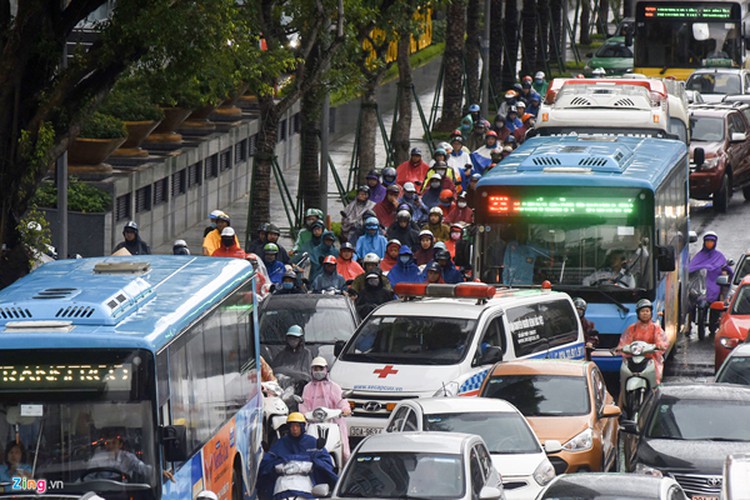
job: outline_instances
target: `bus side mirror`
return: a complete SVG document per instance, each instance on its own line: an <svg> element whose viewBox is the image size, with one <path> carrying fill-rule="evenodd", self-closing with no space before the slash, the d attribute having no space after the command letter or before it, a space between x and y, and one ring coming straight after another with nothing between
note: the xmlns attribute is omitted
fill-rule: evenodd
<svg viewBox="0 0 750 500"><path fill-rule="evenodd" d="M183 462L187 460L188 456L187 433L186 426L179 425L173 426L165 426L161 428L161 443L164 448L164 457L167 462Z"/></svg>
<svg viewBox="0 0 750 500"><path fill-rule="evenodd" d="M694 164L698 167L701 167L705 162L705 152L703 148L698 147L693 150L693 160Z"/></svg>
<svg viewBox="0 0 750 500"><path fill-rule="evenodd" d="M657 259L659 271L664 272L670 272L676 270L676 264L675 251L674 247L670 246L656 246L657 252Z"/></svg>
<svg viewBox="0 0 750 500"><path fill-rule="evenodd" d="M334 357L338 357L343 350L345 345L345 341L341 340L339 340L335 342L334 347Z"/></svg>
<svg viewBox="0 0 750 500"><path fill-rule="evenodd" d="M698 239L697 232L691 230L690 232L689 230L689 243L693 243L698 241Z"/></svg>

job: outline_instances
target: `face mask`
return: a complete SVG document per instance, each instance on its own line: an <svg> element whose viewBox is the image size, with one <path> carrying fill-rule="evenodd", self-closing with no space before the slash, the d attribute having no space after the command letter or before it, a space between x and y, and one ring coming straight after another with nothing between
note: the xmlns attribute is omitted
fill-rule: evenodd
<svg viewBox="0 0 750 500"><path fill-rule="evenodd" d="M436 182L432 182L431 181L430 186L432 189L436 189L439 188L441 183L438 181Z"/></svg>
<svg viewBox="0 0 750 500"><path fill-rule="evenodd" d="M324 380L326 377L326 372L324 371L313 371L312 374L313 379L320 381Z"/></svg>
<svg viewBox="0 0 750 500"><path fill-rule="evenodd" d="M404 264L408 264L410 262L411 258L411 257L407 255L404 255L399 257L400 262Z"/></svg>
<svg viewBox="0 0 750 500"><path fill-rule="evenodd" d="M388 185L390 185L394 183L395 182L395 178L393 177L384 177L384 183Z"/></svg>
<svg viewBox="0 0 750 500"><path fill-rule="evenodd" d="M372 278L367 280L367 284L372 287L377 287L379 284L380 280L376 278Z"/></svg>
<svg viewBox="0 0 750 500"><path fill-rule="evenodd" d="M452 240L456 240L460 239L461 235L461 232L452 232L451 231L450 236Z"/></svg>
<svg viewBox="0 0 750 500"><path fill-rule="evenodd" d="M292 349L296 349L300 344L301 343L301 339L294 337L290 337L292 338L287 338L287 343Z"/></svg>
<svg viewBox="0 0 750 500"><path fill-rule="evenodd" d="M282 284L282 288L286 290L290 290L294 288L294 283L290 282L283 282Z"/></svg>
<svg viewBox="0 0 750 500"><path fill-rule="evenodd" d="M457 204L459 208L465 208L467 206L467 202L463 201L459 201Z"/></svg>

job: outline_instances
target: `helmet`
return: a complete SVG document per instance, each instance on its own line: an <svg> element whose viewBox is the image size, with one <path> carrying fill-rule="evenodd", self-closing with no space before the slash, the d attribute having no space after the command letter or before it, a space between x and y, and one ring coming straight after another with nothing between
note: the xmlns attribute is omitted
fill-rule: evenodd
<svg viewBox="0 0 750 500"><path fill-rule="evenodd" d="M340 248L340 251L347 250L354 251L355 249L355 247L350 242L346 242L342 244Z"/></svg>
<svg viewBox="0 0 750 500"><path fill-rule="evenodd" d="M231 227L225 227L221 232L221 237L234 237L236 234L235 230Z"/></svg>
<svg viewBox="0 0 750 500"><path fill-rule="evenodd" d="M366 176L366 179L379 179L380 176L376 170L370 170Z"/></svg>
<svg viewBox="0 0 750 500"><path fill-rule="evenodd" d="M429 210L429 214L438 214L442 216L443 214L443 212L441 208L437 206L434 207L433 207Z"/></svg>
<svg viewBox="0 0 750 500"><path fill-rule="evenodd" d="M477 104L473 104L469 106L468 111L471 113L475 113L480 111L480 106Z"/></svg>
<svg viewBox="0 0 750 500"><path fill-rule="evenodd" d="M188 246L185 240L179 239L173 243L173 247L175 248L180 247L186 247Z"/></svg>
<svg viewBox="0 0 750 500"><path fill-rule="evenodd" d="M293 412L288 415L287 420L287 424L292 423L306 424L306 421L305 417L302 413L298 412Z"/></svg>
<svg viewBox="0 0 750 500"><path fill-rule="evenodd" d="M451 142L456 142L463 143L463 137L460 135L456 136L452 136L451 138Z"/></svg>
<svg viewBox="0 0 750 500"><path fill-rule="evenodd" d="M213 210L209 215L209 219L211 220L215 220L219 214L220 215L222 212L223 211L216 209L218 210Z"/></svg>
<svg viewBox="0 0 750 500"><path fill-rule="evenodd" d="M507 99L511 99L516 97L516 94L514 90L509 90L505 93L504 97Z"/></svg>
<svg viewBox="0 0 750 500"><path fill-rule="evenodd" d="M581 309L585 312L587 308L587 302L583 299L579 297L577 297L573 299L574 307L575 305L576 309Z"/></svg>
<svg viewBox="0 0 750 500"><path fill-rule="evenodd" d="M329 264L336 265L337 261L335 256L331 255L329 255L325 257L322 263L325 264Z"/></svg>
<svg viewBox="0 0 750 500"><path fill-rule="evenodd" d="M400 247L401 246L401 242L397 239L392 239L388 241L387 246L386 248L394 244Z"/></svg>
<svg viewBox="0 0 750 500"><path fill-rule="evenodd" d="M455 129L451 134L451 136L450 136L452 139L456 137L462 137L462 131L459 129Z"/></svg>
<svg viewBox="0 0 750 500"><path fill-rule="evenodd" d="M220 221L230 222L230 216L224 212L223 211L218 214L217 213L216 219L217 221L222 220Z"/></svg>
<svg viewBox="0 0 750 500"><path fill-rule="evenodd" d="M279 252L279 248L277 244L273 243L268 243L263 247L264 253L269 254L276 254Z"/></svg>
<svg viewBox="0 0 750 500"><path fill-rule="evenodd" d="M293 270L290 269L284 273L283 278L291 278L296 280L297 276L297 273Z"/></svg>
<svg viewBox="0 0 750 500"><path fill-rule="evenodd" d="M430 181L434 180L438 180L441 181L442 179L442 175L438 173L435 173L430 179Z"/></svg>
<svg viewBox="0 0 750 500"><path fill-rule="evenodd" d="M308 208L305 212L305 218L310 217L317 217L319 216L318 211L318 209L314 208Z"/></svg>
<svg viewBox="0 0 750 500"><path fill-rule="evenodd" d="M544 79L546 75L545 74L543 71L539 71L535 74L534 78L537 79Z"/></svg>
<svg viewBox="0 0 750 500"><path fill-rule="evenodd" d="M363 192L368 194L368 195L370 194L370 190L369 186L365 185L362 185L358 187L358 192Z"/></svg>
<svg viewBox="0 0 750 500"><path fill-rule="evenodd" d="M214 492L206 490L199 492L198 496L196 496L196 500L219 500L219 497ZM96 497L99 498L101 497Z"/></svg>
<svg viewBox="0 0 750 500"><path fill-rule="evenodd" d="M375 228L379 227L379 222L377 218L375 217L367 217L365 220L365 227L368 228Z"/></svg>
<svg viewBox="0 0 750 500"><path fill-rule="evenodd" d="M508 110L508 113L518 113L518 109L516 105L511 105Z"/></svg>
<svg viewBox="0 0 750 500"><path fill-rule="evenodd" d="M261 223L258 227L258 232L267 232L267 231L269 224L268 222L263 222L265 223Z"/></svg>
<svg viewBox="0 0 750 500"><path fill-rule="evenodd" d="M439 143L438 147L444 149L447 153L447 151L452 150L452 146L447 142L442 142L440 143Z"/></svg>
<svg viewBox="0 0 750 500"><path fill-rule="evenodd" d="M440 273L441 271L440 265L436 262L432 262L427 266L426 271L432 271Z"/></svg>
<svg viewBox="0 0 750 500"><path fill-rule="evenodd" d="M391 177L395 178L397 175L396 169L392 167L387 167L382 171L382 175L384 179L388 177Z"/></svg>
<svg viewBox="0 0 750 500"><path fill-rule="evenodd" d="M391 184L386 188L386 192L389 193L394 193L398 194L400 193L400 189L398 185L396 184Z"/></svg>
<svg viewBox="0 0 750 500"><path fill-rule="evenodd" d="M653 306L652 302L648 299L640 299L636 304L636 312L637 312L641 311L639 310L645 308L649 308L653 310Z"/></svg>
<svg viewBox="0 0 750 500"><path fill-rule="evenodd" d="M444 242L440 241L436 243L434 247L435 251L442 250L447 250L447 248Z"/></svg>
<svg viewBox="0 0 750 500"><path fill-rule="evenodd" d="M266 232L269 234L275 234L280 235L281 233L279 227L274 224L270 223L267 227Z"/></svg>
<svg viewBox="0 0 750 500"><path fill-rule="evenodd" d="M379 264L380 262L380 258L377 254L373 253L367 253L363 259L363 263L366 264L370 263Z"/></svg>
<svg viewBox="0 0 750 500"><path fill-rule="evenodd" d="M411 149L410 154L412 156L422 156L422 153L420 149L416 147L415 147Z"/></svg>
<svg viewBox="0 0 750 500"><path fill-rule="evenodd" d="M446 156L446 150L441 147L440 147L436 149L433 156L440 155Z"/></svg>
<svg viewBox="0 0 750 500"><path fill-rule="evenodd" d="M519 101L516 105L516 107L520 109L520 108L524 108L525 109L527 105L526 104L524 101Z"/></svg>
<svg viewBox="0 0 750 500"><path fill-rule="evenodd" d="M454 192L449 189L445 189L441 191L439 198L442 200L453 199L453 193Z"/></svg>
<svg viewBox="0 0 750 500"><path fill-rule="evenodd" d="M421 230L418 236L420 240L423 236L427 236L433 239L434 241L434 234L428 229L424 229L422 230Z"/></svg>
<svg viewBox="0 0 750 500"><path fill-rule="evenodd" d="M411 218L411 213L407 210L399 210L397 214L397 219L402 220L410 220Z"/></svg>
<svg viewBox="0 0 750 500"><path fill-rule="evenodd" d="M173 255L190 255L190 251L187 244L184 240L176 240L173 245Z"/></svg>
<svg viewBox="0 0 750 500"><path fill-rule="evenodd" d="M298 325L293 325L288 328L288 329L286 333L287 336L302 337L304 334L303 329Z"/></svg>
<svg viewBox="0 0 750 500"><path fill-rule="evenodd" d="M485 137L493 137L497 138L498 136L498 134L493 130L489 130L485 135Z"/></svg>
<svg viewBox="0 0 750 500"><path fill-rule="evenodd" d="M405 192L414 193L416 192L416 188L414 184L411 182L406 182L403 187L403 188Z"/></svg>
<svg viewBox="0 0 750 500"><path fill-rule="evenodd" d="M718 239L718 234L713 231L707 231L703 236L703 240L711 239L715 241L719 240Z"/></svg>
<svg viewBox="0 0 750 500"><path fill-rule="evenodd" d="M311 363L311 367L328 367L328 364L325 358L321 356L316 356L318 357L313 358Z"/></svg>
<svg viewBox="0 0 750 500"><path fill-rule="evenodd" d="M129 222L125 224L123 231L124 232L128 230L131 230L137 233L139 230L138 224L137 223L133 221L129 221Z"/></svg>
<svg viewBox="0 0 750 500"><path fill-rule="evenodd" d="M526 75L522 78L522 82L532 82L533 79L532 78L530 75Z"/></svg>
<svg viewBox="0 0 750 500"><path fill-rule="evenodd" d="M450 253L448 250L440 249L442 250L437 250L435 253L435 260L439 261L440 260L450 260Z"/></svg>

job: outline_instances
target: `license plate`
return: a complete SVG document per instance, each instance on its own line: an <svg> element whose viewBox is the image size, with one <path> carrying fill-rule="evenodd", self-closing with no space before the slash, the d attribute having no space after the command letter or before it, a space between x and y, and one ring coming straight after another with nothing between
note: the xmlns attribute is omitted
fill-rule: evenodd
<svg viewBox="0 0 750 500"><path fill-rule="evenodd" d="M349 428L349 435L353 437L362 437L383 432L381 428L371 427L362 427L354 426Z"/></svg>
<svg viewBox="0 0 750 500"><path fill-rule="evenodd" d="M707 496L693 495L691 498L691 500L719 500L719 497L715 496Z"/></svg>

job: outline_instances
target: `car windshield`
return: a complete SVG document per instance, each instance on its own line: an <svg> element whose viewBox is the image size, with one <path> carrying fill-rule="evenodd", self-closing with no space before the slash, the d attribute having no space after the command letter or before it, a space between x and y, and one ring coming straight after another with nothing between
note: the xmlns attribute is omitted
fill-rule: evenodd
<svg viewBox="0 0 750 500"><path fill-rule="evenodd" d="M733 356L728 358L725 364L717 376L716 382L723 383L728 383L746 385L750 385L750 356Z"/></svg>
<svg viewBox="0 0 750 500"><path fill-rule="evenodd" d="M92 354L70 355L40 351L21 353L6 351L0 353L0 439L2 443L19 442L23 451L18 469L33 479L44 479L56 493L97 490L104 479L111 486L123 491L152 491L157 483L159 468L155 446L156 440L152 407L153 390L149 381L153 381L153 369L150 355L145 351L126 352L101 349L96 352L96 362L81 361Z"/></svg>
<svg viewBox="0 0 750 500"><path fill-rule="evenodd" d="M457 454L437 454L402 452L398 453L384 452L382 453L357 453L351 460L341 481L338 496L342 497L393 498L464 498L466 483L462 457Z"/></svg>
<svg viewBox="0 0 750 500"><path fill-rule="evenodd" d="M740 259L739 265L738 263L737 267L737 271L734 273L733 282L734 285L738 285L745 276L750 273L750 259L747 255L743 255Z"/></svg>
<svg viewBox="0 0 750 500"><path fill-rule="evenodd" d="M694 90L698 91L702 94L718 94L722 95L735 94L742 94L741 80L738 74L730 73L702 73L700 74L694 74L689 77L686 83L686 88L690 90Z"/></svg>
<svg viewBox="0 0 750 500"><path fill-rule="evenodd" d="M526 454L542 452L538 442L522 415L512 412L468 412L464 413L425 414L423 428L428 431L458 432L478 435L482 437L492 454Z"/></svg>
<svg viewBox="0 0 750 500"><path fill-rule="evenodd" d="M565 416L584 415L590 413L590 401L585 378L573 376L539 375L499 375L490 377L481 396L502 399L512 403L525 417L546 416Z"/></svg>
<svg viewBox="0 0 750 500"><path fill-rule="evenodd" d="M307 295L272 296L260 307L259 318L262 344L272 344L281 345L285 343L285 338L288 328L293 325L299 325L304 329L306 343L321 343L332 344L340 340L345 341L349 339L356 328L355 320L344 296L331 296L311 294Z"/></svg>
<svg viewBox="0 0 750 500"><path fill-rule="evenodd" d="M452 318L409 316L371 316L350 342L341 359L348 361L386 361L394 363L447 365L458 363L466 354L471 336L476 326L476 320Z"/></svg>
<svg viewBox="0 0 750 500"><path fill-rule="evenodd" d="M595 52L595 57L600 58L633 58L633 54L631 50L624 45L624 43L606 43Z"/></svg>
<svg viewBox="0 0 750 500"><path fill-rule="evenodd" d="M710 142L716 142L724 140L724 125L723 118L717 117L713 117L697 116L693 115L690 119L691 127L691 138L693 141Z"/></svg>
<svg viewBox="0 0 750 500"><path fill-rule="evenodd" d="M646 432L647 436L651 438L687 440L730 441L750 442L750 426L737 424L750 421L750 406L744 401L721 400L717 399L705 400L678 399L664 396L657 404Z"/></svg>
<svg viewBox="0 0 750 500"><path fill-rule="evenodd" d="M736 293L736 298L734 299L731 311L731 314L736 315L750 315L750 286L743 286L738 289Z"/></svg>

